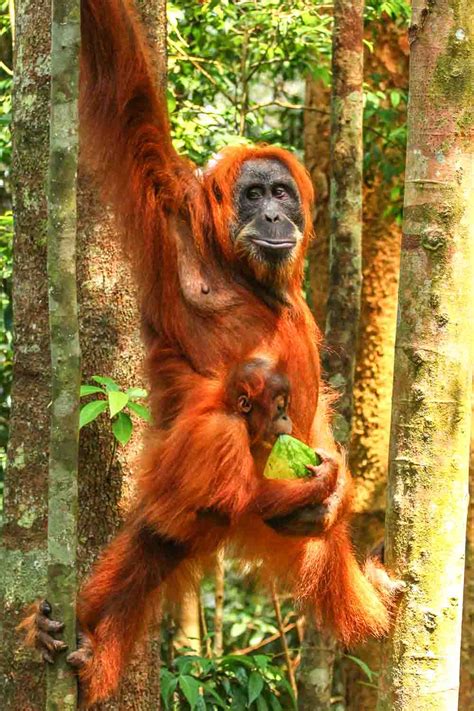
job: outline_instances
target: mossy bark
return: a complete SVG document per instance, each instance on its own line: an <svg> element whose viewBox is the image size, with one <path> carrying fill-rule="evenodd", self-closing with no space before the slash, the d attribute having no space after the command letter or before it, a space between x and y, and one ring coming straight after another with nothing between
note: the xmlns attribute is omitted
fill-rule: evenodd
<svg viewBox="0 0 474 711"><path fill-rule="evenodd" d="M329 348L322 359L330 383L340 394L334 422L334 435L339 442L345 443L349 441L351 426L354 371L360 308L362 273L362 164L363 155L362 134L363 104L363 0L335 0L333 39L331 117L330 239L329 250L330 273L325 332Z"/></svg>
<svg viewBox="0 0 474 711"><path fill-rule="evenodd" d="M47 180L49 111L50 21L50 3L36 0L16 0L16 20L14 66L13 161L12 182L15 221L13 279L14 349L11 419L7 469L5 481L1 571L0 575L3 603L0 607L2 618L2 653L0 657L0 696L3 708L10 710L35 711L45 708L45 671L35 652L24 647L22 639L15 629L25 614L26 606L46 593L47 547L46 543L48 454L49 442L50 364L46 265L46 223L47 215L45 187Z"/></svg>
<svg viewBox="0 0 474 711"><path fill-rule="evenodd" d="M52 0L50 154L48 192L48 244L47 255L51 364L51 405L48 496L48 573L47 596L55 611L55 615L65 623L63 638L69 648L74 648L76 640L76 569L78 486L79 392L81 379L76 277L77 180L78 146L78 98L80 23L80 0ZM50 711L58 709L75 709L77 705L77 677L62 654L54 665L48 665L46 708Z"/></svg>
<svg viewBox="0 0 474 711"><path fill-rule="evenodd" d="M461 669L460 680L459 711L471 711L474 707L474 396L472 402L471 436L469 478L470 499L468 515L466 546L465 583L464 587L462 641L461 646Z"/></svg>
<svg viewBox="0 0 474 711"><path fill-rule="evenodd" d="M388 565L407 582L407 589L401 601L392 634L385 649L378 704L379 711L451 711L457 708L458 696L468 471L470 416L473 287L472 254L474 217L472 108L473 104L473 45L474 17L468 0L441 0L426 6L418 0L414 3L411 33L410 95L404 221L400 277L398 323L396 340L389 478L386 548Z"/></svg>

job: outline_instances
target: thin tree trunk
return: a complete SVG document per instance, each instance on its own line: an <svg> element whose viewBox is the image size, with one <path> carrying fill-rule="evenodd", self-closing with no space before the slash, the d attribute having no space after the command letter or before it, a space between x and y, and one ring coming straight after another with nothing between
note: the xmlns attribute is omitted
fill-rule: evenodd
<svg viewBox="0 0 474 711"><path fill-rule="evenodd" d="M328 348L323 354L323 362L329 382L341 394L334 420L335 439L344 444L348 444L351 430L353 389L362 279L362 161L363 155L362 132L363 110L363 0L335 0L334 7L333 48L332 64L333 78L331 102L330 141L330 193L329 210L330 218L328 298L326 309L326 340ZM333 669L337 646L333 639L314 630L307 633L302 656L303 660L299 677L300 687L299 703L302 710L327 710L331 708Z"/></svg>
<svg viewBox="0 0 474 711"><path fill-rule="evenodd" d="M53 0L52 7L50 154L48 194L48 245L47 258L52 379L51 384L52 395L48 495L48 598L58 616L65 624L63 638L71 649L76 641L76 568L78 485L79 393L81 378L76 282L76 238L77 216L76 194L78 151L78 94L80 27L80 0ZM77 683L75 674L66 662L65 655L60 655L56 664L48 666L47 709L76 709Z"/></svg>
<svg viewBox="0 0 474 711"><path fill-rule="evenodd" d="M174 645L177 650L187 648L192 649L196 654L201 655L201 632L200 609L200 586L198 585L196 589L189 590L182 600L176 620L177 629L174 638Z"/></svg>
<svg viewBox="0 0 474 711"><path fill-rule="evenodd" d="M472 298L473 189L472 76L474 17L468 0L442 0L427 7L419 0L412 5L410 91L404 225L400 278L398 326L396 341L386 545L388 563L407 583L391 638L386 644L378 704L379 711L452 711L457 708L459 676L470 423Z"/></svg>
<svg viewBox="0 0 474 711"><path fill-rule="evenodd" d="M213 651L216 656L221 656L223 653L223 622L224 606L225 584L225 561L224 550L219 550L217 556L215 570L215 602L214 625L214 642Z"/></svg>
<svg viewBox="0 0 474 711"><path fill-rule="evenodd" d="M331 147L330 216L331 228L329 254L330 264L330 274L326 321L326 338L329 349L324 355L324 365L330 382L340 394L334 425L335 438L342 443L348 443L351 429L353 388L362 277L362 160L363 156L362 133L363 105L363 0L334 0L333 58L332 62L333 78L331 105Z"/></svg>

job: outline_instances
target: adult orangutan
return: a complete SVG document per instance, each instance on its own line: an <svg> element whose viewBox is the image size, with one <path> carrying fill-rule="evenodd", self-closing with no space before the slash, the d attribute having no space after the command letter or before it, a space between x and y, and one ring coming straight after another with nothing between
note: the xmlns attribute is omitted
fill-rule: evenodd
<svg viewBox="0 0 474 711"><path fill-rule="evenodd" d="M158 100L145 44L134 12L126 0L83 0L81 122L86 159L93 166L119 221L126 252L132 262L139 289L154 426L149 436L139 479L137 503L122 533L109 547L79 599L79 621L85 634L80 649L69 657L79 668L88 704L113 692L157 587L167 578L177 584L189 569L188 561L212 551L223 539L232 538L243 558L263 560L263 576L287 583L299 599L317 604L317 618L336 632L346 644L387 631L389 600L396 587L381 568L370 562L363 574L354 558L347 531L350 502L350 476L330 433L327 398L320 384L319 333L301 293L304 257L311 235L312 186L305 170L289 152L267 146L228 148L202 173L173 150L165 106ZM272 375L291 384L291 402L283 404L296 438L323 450L323 461L308 482L262 481L263 458L241 409L258 405ZM49 609L44 604L34 617L37 642L49 659L62 644L51 637L58 624L48 618ZM265 354L263 390L247 392L235 373L258 354ZM265 423L274 416L267 406Z"/></svg>

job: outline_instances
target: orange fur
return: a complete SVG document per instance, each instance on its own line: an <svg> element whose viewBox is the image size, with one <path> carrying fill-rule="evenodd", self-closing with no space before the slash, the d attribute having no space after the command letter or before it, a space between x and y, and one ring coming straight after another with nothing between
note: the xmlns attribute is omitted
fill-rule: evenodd
<svg viewBox="0 0 474 711"><path fill-rule="evenodd" d="M290 410L294 435L309 444L336 450L329 431L329 415L320 401L319 333L301 293L304 257L312 232L312 185L306 171L289 152L268 146L228 148L201 174L172 148L166 108L155 92L151 64L135 12L127 0L82 0L81 121L84 159L93 167L120 223L125 251L133 264L139 288L154 427L147 439L139 473L137 503L122 533L110 545L80 595L79 620L87 638L85 649L93 651L80 670L87 704L106 697L114 690L136 639L142 634L160 590L168 589L172 595L185 588L221 544L234 545L241 559L261 563L262 578L287 584L302 602L310 604L321 623L330 626L346 644L386 630L388 622L387 604L356 563L346 526L350 505L351 479L343 460L333 478L321 482L267 481L262 478L261 467L243 422L231 410L225 388L229 372L256 353L266 352L286 374L293 387ZM286 166L297 184L306 225L293 260L277 276L284 299L277 299L256 266L252 276L235 253L229 232L234 216L233 189L243 163L254 158L273 158ZM302 506L324 501L323 535L316 539L281 536L264 523L263 518L285 515Z"/></svg>

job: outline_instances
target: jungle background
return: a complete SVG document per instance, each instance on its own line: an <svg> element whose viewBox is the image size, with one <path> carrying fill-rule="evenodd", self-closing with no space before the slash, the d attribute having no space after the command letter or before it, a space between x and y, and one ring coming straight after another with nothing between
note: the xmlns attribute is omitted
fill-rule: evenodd
<svg viewBox="0 0 474 711"><path fill-rule="evenodd" d="M8 459L3 532L7 551L1 560L4 595L1 694L10 709L44 709L44 673L34 653L22 648L15 630L25 605L44 593L46 561L49 372L44 183L48 158L49 46L49 5L43 1L0 2L0 269L1 275L0 374L0 496ZM167 97L176 148L202 166L228 143L262 141L290 148L307 164L316 192L314 222L317 237L308 256L305 292L318 323L324 331L329 285L329 155L331 72L332 4L318 0L185 0L167 3ZM215 571L180 612L165 611L161 629L134 662L118 699L102 708L158 708L158 679L161 675L161 704L165 709L293 709L293 692L299 687L299 709L375 709L380 645L373 642L348 654L309 628L290 600L281 595L265 596L229 561L217 560ZM353 524L354 539L362 557L383 537L402 217L407 102L410 6L403 0L368 0L365 6L363 152L362 294L357 343L352 424L348 445L351 470L356 478L356 513ZM131 475L147 413L145 387L140 367L142 353L133 287L114 235L113 221L98 200L89 175L79 174L78 276L84 404L80 449L78 556L80 578L86 574L102 546L115 534L134 490ZM460 705L466 711L474 704L472 531L469 527ZM163 52L163 3L140 2L152 43ZM12 295L12 189L16 206L15 291ZM125 392L127 405L117 412L106 411L111 393ZM12 153L13 46L16 53L15 148ZM12 350L12 299L19 316ZM21 28L22 40L15 38L14 27Z"/></svg>

